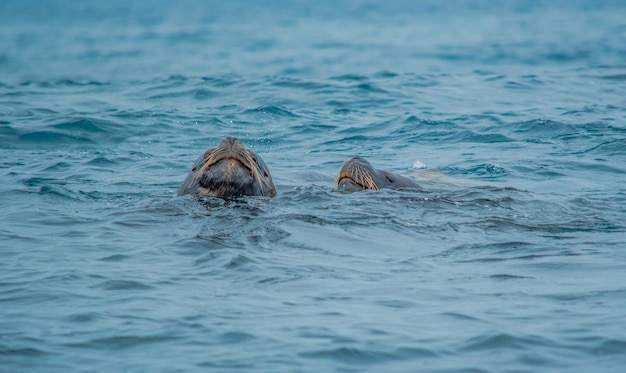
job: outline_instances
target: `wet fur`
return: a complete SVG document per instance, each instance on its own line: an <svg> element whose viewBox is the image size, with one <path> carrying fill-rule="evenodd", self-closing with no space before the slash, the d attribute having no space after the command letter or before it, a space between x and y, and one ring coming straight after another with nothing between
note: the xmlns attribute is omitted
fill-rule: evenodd
<svg viewBox="0 0 626 373"><path fill-rule="evenodd" d="M376 169L366 160L359 157L354 157L343 164L336 182L337 187L341 190L348 191L355 191L367 189L376 190L383 188L399 189L402 188L421 189L419 185L414 181L406 177L386 171Z"/></svg>
<svg viewBox="0 0 626 373"><path fill-rule="evenodd" d="M178 195L190 194L202 196L211 196L225 198L248 196L259 196L274 197L276 193L272 178L267 167L261 158L252 151L246 148L237 138L228 137L216 147L208 150L198 158L187 177L178 190Z"/></svg>

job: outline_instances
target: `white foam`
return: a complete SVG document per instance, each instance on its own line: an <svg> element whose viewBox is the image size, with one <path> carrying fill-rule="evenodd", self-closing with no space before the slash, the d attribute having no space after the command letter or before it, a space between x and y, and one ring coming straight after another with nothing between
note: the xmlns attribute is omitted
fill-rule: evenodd
<svg viewBox="0 0 626 373"><path fill-rule="evenodd" d="M423 163L419 161L415 161L413 164L412 168L416 170L426 169L427 168L426 164Z"/></svg>

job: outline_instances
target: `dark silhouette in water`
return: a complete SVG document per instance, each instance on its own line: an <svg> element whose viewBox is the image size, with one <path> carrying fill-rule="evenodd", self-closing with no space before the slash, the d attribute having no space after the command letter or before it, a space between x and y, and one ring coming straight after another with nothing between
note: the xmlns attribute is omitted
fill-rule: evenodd
<svg viewBox="0 0 626 373"><path fill-rule="evenodd" d="M406 177L383 170L376 169L365 159L358 157L354 157L344 163L340 170L339 176L336 183L339 190L342 191L354 192L367 189L378 190L382 188L401 189L401 188L420 189L422 188L414 181Z"/></svg>
<svg viewBox="0 0 626 373"><path fill-rule="evenodd" d="M198 158L188 175L178 190L178 195L190 194L194 195L225 198L248 196L257 196L274 197L276 193L274 184L268 168L260 157L252 151L248 149L235 137L227 137L216 147L208 150Z"/></svg>

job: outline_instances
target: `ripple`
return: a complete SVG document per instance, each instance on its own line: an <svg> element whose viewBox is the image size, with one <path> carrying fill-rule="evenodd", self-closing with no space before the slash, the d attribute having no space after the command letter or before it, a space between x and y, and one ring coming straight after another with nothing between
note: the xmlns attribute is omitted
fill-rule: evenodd
<svg viewBox="0 0 626 373"><path fill-rule="evenodd" d="M364 81L369 80L369 77L364 75L354 74L345 74L337 76L329 78L332 80L342 81L355 82Z"/></svg>
<svg viewBox="0 0 626 373"><path fill-rule="evenodd" d="M84 313L78 313L67 316L66 319L71 322L80 323L88 323L96 321L100 319L101 318L101 314L94 312L88 312Z"/></svg>
<svg viewBox="0 0 626 373"><path fill-rule="evenodd" d="M295 118L299 116L292 112L283 108L278 107L274 106L262 106L254 109L247 110L243 113L248 114L261 115L265 116L274 117Z"/></svg>
<svg viewBox="0 0 626 373"><path fill-rule="evenodd" d="M392 352L380 351L368 349L362 349L346 347L301 353L302 356L312 359L325 359L334 360L346 364L353 365L351 364L362 365L379 364L388 362L408 359L429 358L436 357L437 354L427 349L417 348L400 348Z"/></svg>
<svg viewBox="0 0 626 373"><path fill-rule="evenodd" d="M131 290L129 291L138 290L149 290L153 289L153 287L144 283L139 281L129 280L107 280L95 286L95 288L101 288L105 290L115 291L124 290L122 291Z"/></svg>
<svg viewBox="0 0 626 373"><path fill-rule="evenodd" d="M460 350L467 351L474 351L487 350L492 351L504 349L515 349L522 350L540 347L545 348L554 347L555 343L545 338L537 336L519 336L502 333L490 335L475 337L468 340L460 347Z"/></svg>
<svg viewBox="0 0 626 373"><path fill-rule="evenodd" d="M101 350L111 350L115 351L129 349L135 349L144 345L164 343L173 341L179 339L179 337L167 334L155 334L153 335L148 335L138 336L140 335L114 336L110 337L93 339L85 342L68 344L69 347L76 348L81 348Z"/></svg>
<svg viewBox="0 0 626 373"><path fill-rule="evenodd" d="M39 349L27 347L23 348L13 348L5 347L0 345L0 356L6 356L4 357L13 356L19 356L35 358L38 357L43 357L50 354L49 353Z"/></svg>
<svg viewBox="0 0 626 373"><path fill-rule="evenodd" d="M275 86L280 87L300 89L316 91L324 90L332 88L333 86L329 84L313 81L308 81L299 79L280 77L276 77L276 79L273 79L271 84Z"/></svg>
<svg viewBox="0 0 626 373"><path fill-rule="evenodd" d="M251 271L256 265L258 263L247 256L243 255L238 255L231 258L223 267L226 269L235 269L240 270Z"/></svg>
<svg viewBox="0 0 626 373"><path fill-rule="evenodd" d="M619 355L623 356L626 352L626 340L620 339L611 339L607 340L604 340L594 345L590 346L589 350L592 354L599 355Z"/></svg>
<svg viewBox="0 0 626 373"><path fill-rule="evenodd" d="M379 87L372 83L361 83L359 84L358 84L354 87L357 91L365 93L386 93L387 91Z"/></svg>
<svg viewBox="0 0 626 373"><path fill-rule="evenodd" d="M509 280L528 279L533 279L533 277L525 276L514 275L508 274L497 274L489 276L489 278L500 280Z"/></svg>
<svg viewBox="0 0 626 373"><path fill-rule="evenodd" d="M0 371L196 371L200 370L269 372L292 371L594 371L624 367L626 195L623 186L626 127L623 5L618 1L559 2L423 2L323 1L314 5L286 0L233 2L133 2L114 0L101 2L0 2L0 26L4 40L0 60L0 253ZM267 159L279 193L275 198L230 200L174 196L193 159L226 136L237 136ZM429 178L425 192L388 190L339 193L333 183L341 162L358 153L377 165ZM432 167L419 175L409 167L417 160Z"/></svg>
<svg viewBox="0 0 626 373"><path fill-rule="evenodd" d="M229 332L219 335L218 339L220 343L229 344L236 344L246 342L256 338L256 337L248 333L242 332Z"/></svg>
<svg viewBox="0 0 626 373"><path fill-rule="evenodd" d="M20 135L18 138L20 142L26 142L39 144L43 145L50 144L92 144L95 142L88 138L75 135L70 135L49 131L36 131Z"/></svg>
<svg viewBox="0 0 626 373"><path fill-rule="evenodd" d="M107 256L100 259L99 260L106 262L118 262L126 260L130 258L130 256L129 255L119 254L115 254L113 255Z"/></svg>
<svg viewBox="0 0 626 373"><path fill-rule="evenodd" d="M38 144L42 146L46 145L63 144L78 144L86 146L93 144L111 141L121 141L127 137L121 129L120 125L111 121L89 118L82 118L74 120L65 121L49 126L50 130L32 131L23 131L18 137L19 142Z"/></svg>
<svg viewBox="0 0 626 373"><path fill-rule="evenodd" d="M20 83L21 86L36 86L41 88L62 87L85 87L94 86L99 87L103 86L110 85L110 83L93 80L86 80L64 79L58 80L41 80L35 81L31 80L27 80Z"/></svg>
<svg viewBox="0 0 626 373"><path fill-rule="evenodd" d="M471 175L483 178L498 178L503 177L509 175L509 172L504 168L500 166L488 163L481 164L475 165L465 168L450 168L445 170L452 174L465 175Z"/></svg>
<svg viewBox="0 0 626 373"><path fill-rule="evenodd" d="M513 126L513 132L518 133L532 134L537 137L544 136L548 136L553 138L579 132L577 129L571 125L566 123L549 120L536 119L528 121L516 123Z"/></svg>
<svg viewBox="0 0 626 373"><path fill-rule="evenodd" d="M613 157L617 157L626 155L626 139L616 139L614 140L609 140L593 146L579 153L582 154L593 154L598 156ZM614 170L618 170L620 174L625 172L623 168L614 168Z"/></svg>
<svg viewBox="0 0 626 373"><path fill-rule="evenodd" d="M168 92L150 96L149 99L152 100L157 100L172 99L184 97L189 97L198 100L206 100L210 98L218 96L217 92L204 88L197 88L195 89L185 90L173 92Z"/></svg>
<svg viewBox="0 0 626 373"><path fill-rule="evenodd" d="M379 304L386 307L403 309L404 308L412 308L417 306L418 305L413 302L404 300L386 300L377 302Z"/></svg>
<svg viewBox="0 0 626 373"><path fill-rule="evenodd" d="M613 74L600 76L597 78L609 80L622 81L626 80L626 73L624 74Z"/></svg>

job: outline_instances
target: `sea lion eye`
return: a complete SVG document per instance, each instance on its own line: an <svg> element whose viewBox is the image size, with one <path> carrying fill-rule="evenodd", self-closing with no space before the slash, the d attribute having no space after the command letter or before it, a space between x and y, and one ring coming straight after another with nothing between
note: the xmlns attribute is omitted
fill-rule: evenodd
<svg viewBox="0 0 626 373"><path fill-rule="evenodd" d="M269 175L267 171L264 171L264 174L265 178L269 178Z"/></svg>

